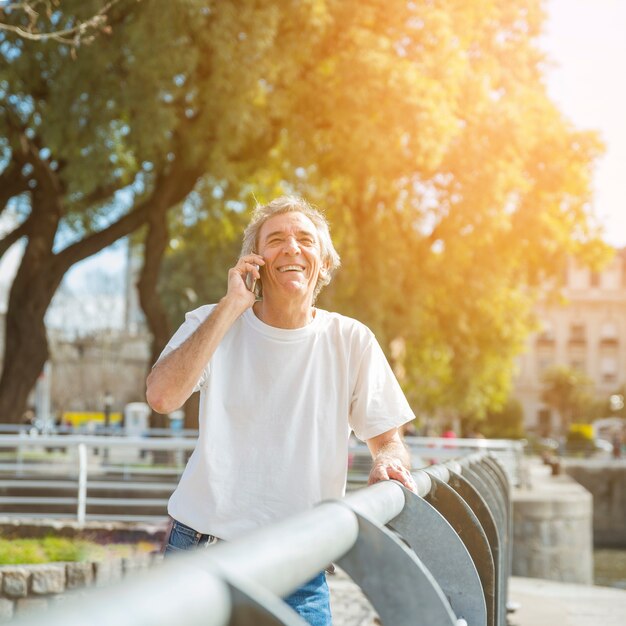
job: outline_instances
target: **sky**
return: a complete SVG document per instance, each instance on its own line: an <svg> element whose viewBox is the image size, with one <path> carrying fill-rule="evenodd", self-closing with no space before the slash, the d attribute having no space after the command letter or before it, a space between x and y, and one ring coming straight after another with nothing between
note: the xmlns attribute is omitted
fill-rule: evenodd
<svg viewBox="0 0 626 626"><path fill-rule="evenodd" d="M626 0L546 0L545 5L547 12L545 32L540 41L541 48L547 53L550 63L546 78L549 93L562 111L578 129L597 129L606 146L606 151L598 163L594 179L595 212L604 228L606 241L617 247L626 246L626 81L623 77L626 63ZM76 265L66 276L65 283L69 290L79 293L87 290L95 273L105 273L118 277L124 273L126 250L124 243L118 244ZM9 284L19 255L12 250L0 264L0 301Z"/></svg>
<svg viewBox="0 0 626 626"><path fill-rule="evenodd" d="M595 211L605 229L605 239L614 246L626 247L626 81L624 77L626 58L626 0L548 0L546 7L548 14L545 34L540 44L548 54L553 64L547 75L548 91L554 101L577 128L598 130L606 146L606 153L599 161L595 175Z"/></svg>

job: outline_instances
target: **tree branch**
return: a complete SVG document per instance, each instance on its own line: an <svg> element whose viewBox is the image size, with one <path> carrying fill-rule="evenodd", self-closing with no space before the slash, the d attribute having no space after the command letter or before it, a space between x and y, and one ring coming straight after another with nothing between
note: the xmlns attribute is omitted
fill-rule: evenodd
<svg viewBox="0 0 626 626"><path fill-rule="evenodd" d="M5 118L8 129L12 132L15 141L19 146L23 163L27 162L31 164L35 171L34 175L41 184L46 187L48 192L57 195L61 192L63 186L58 176L58 172L53 169L48 161L40 157L40 151L41 147L36 138L30 138L18 115L7 106L5 109Z"/></svg>
<svg viewBox="0 0 626 626"><path fill-rule="evenodd" d="M116 185L101 185L91 191L78 199L72 200L73 206L84 207L93 207L95 206L111 200L120 187Z"/></svg>
<svg viewBox="0 0 626 626"><path fill-rule="evenodd" d="M28 224L31 218L27 218L24 222L17 227L6 235L0 240L0 259L12 245L22 237L28 234L29 225Z"/></svg>
<svg viewBox="0 0 626 626"><path fill-rule="evenodd" d="M148 220L152 211L165 212L183 200L193 189L202 171L197 169L180 172L182 164L176 168L176 161L170 172L158 179L150 196L130 212L103 230L96 232L69 246L57 254L54 262L56 270L64 272L75 263L94 254L137 229Z"/></svg>
<svg viewBox="0 0 626 626"><path fill-rule="evenodd" d="M41 14L33 8L40 3L27 1L11 3L0 9L0 15L9 14L14 11L22 11L29 17L29 25L25 28L5 23L0 21L0 29L16 34L20 37L31 41L44 42L50 40L75 46L81 43L91 43L95 36L89 32L99 30L108 34L111 27L107 24L108 18L108 12L122 0L111 0L90 18L84 21L78 21L75 26L61 30L44 33L37 30L36 23ZM47 8L46 13L50 16L52 7L46 2Z"/></svg>
<svg viewBox="0 0 626 626"><path fill-rule="evenodd" d="M19 158L13 158L9 164L0 175L0 213L5 209L10 199L28 190L27 179L24 178L21 173L24 164Z"/></svg>

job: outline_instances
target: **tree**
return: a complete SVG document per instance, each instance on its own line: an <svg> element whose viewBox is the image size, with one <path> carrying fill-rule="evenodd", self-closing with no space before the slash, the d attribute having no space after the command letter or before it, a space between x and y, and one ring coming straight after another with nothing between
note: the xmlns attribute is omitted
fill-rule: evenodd
<svg viewBox="0 0 626 626"><path fill-rule="evenodd" d="M560 271L568 254L590 255L598 250L589 210L590 170L600 147L594 135L572 130L546 96L541 77L542 57L535 44L543 20L538 0L390 4L382 1L259 2L119 2L107 15L113 32L80 49L73 62L69 46L27 41L11 32L1 32L2 159L0 208L9 204L22 215L18 226L0 242L0 252L22 237L26 240L24 258L12 287L7 318L6 364L0 382L0 415L14 421L47 355L43 314L64 273L74 263L140 227L146 238L146 262L141 282L142 302L155 336L154 354L168 333L153 289L169 236L166 212L180 204L188 224L202 217L211 186L223 190L223 209L255 189L261 199L280 189L298 189L328 209L346 268L321 302L358 317L374 328L385 346L399 335L406 341L409 389L421 409L433 406L479 414L506 398L510 365L528 327L533 284ZM73 0L63 4L64 19L74 23L94 14L95 4ZM209 183L205 192L193 191L205 177Z"/></svg>
<svg viewBox="0 0 626 626"><path fill-rule="evenodd" d="M251 205L252 193L261 201L288 190L299 191L328 211L344 269L320 298L320 304L360 318L374 329L386 350L393 339L402 338L406 346L407 392L415 408L423 412L452 411L479 418L503 405L508 397L513 361L533 323L531 312L538 288L547 279L559 277L570 254L594 264L606 257L607 248L600 242L591 207L591 171L602 147L595 134L574 130L548 98L542 78L544 58L537 44L544 18L539 0L394 4L373 0L359 3L319 2L313 19L306 11L284 11L279 30L283 53L267 78L265 97L281 120L280 140L262 167L254 171L243 186L225 178L220 186L223 210L237 200ZM221 215L210 212L190 229L207 232L220 227ZM189 234L188 245L171 256L203 254L191 249L198 235ZM189 275L184 282L185 289L202 290ZM219 279L227 267L208 264ZM160 284L175 284L169 270Z"/></svg>
<svg viewBox="0 0 626 626"><path fill-rule="evenodd" d="M524 418L522 405L517 399L511 396L507 400L503 407L498 410L489 410L483 420L473 421L466 425L465 429L468 436L472 436L471 433L479 433L488 438L519 439L524 438Z"/></svg>
<svg viewBox="0 0 626 626"><path fill-rule="evenodd" d="M549 407L558 413L561 423L561 433L566 433L571 423L577 420L589 421L589 411L594 403L592 392L592 381L583 373L578 370L563 366L555 366L546 370L542 377L543 390L541 396L542 401Z"/></svg>
<svg viewBox="0 0 626 626"><path fill-rule="evenodd" d="M18 421L28 394L48 355L43 316L65 272L74 264L146 224L161 226L165 212L185 199L208 168L218 177L257 159L274 143L277 130L257 96L274 48L272 35L277 7L260 8L252 1L238 7L220 2L122 3L112 7L109 17L112 35L98 38L72 60L69 46L28 41L8 31L1 31L0 111L0 210L16 211L19 224L0 241L0 255L18 240L24 239L24 255L11 289L6 321L5 365L0 382L0 414L5 421ZM93 14L92 2L67 1L63 6L63 19L76 21ZM150 298L145 303L150 318Z"/></svg>

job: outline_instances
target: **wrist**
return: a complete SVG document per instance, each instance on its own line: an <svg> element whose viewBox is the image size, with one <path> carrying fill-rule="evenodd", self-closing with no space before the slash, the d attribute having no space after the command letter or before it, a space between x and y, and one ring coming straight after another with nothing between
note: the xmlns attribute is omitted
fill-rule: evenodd
<svg viewBox="0 0 626 626"><path fill-rule="evenodd" d="M373 468L378 465L383 465L385 466L395 464L401 465L407 469L411 469L406 459L399 455L391 454L387 452L374 457L372 464Z"/></svg>
<svg viewBox="0 0 626 626"><path fill-rule="evenodd" d="M232 293L228 293L220 299L218 306L225 312L231 315L234 321L236 319L240 316L250 307L250 299Z"/></svg>

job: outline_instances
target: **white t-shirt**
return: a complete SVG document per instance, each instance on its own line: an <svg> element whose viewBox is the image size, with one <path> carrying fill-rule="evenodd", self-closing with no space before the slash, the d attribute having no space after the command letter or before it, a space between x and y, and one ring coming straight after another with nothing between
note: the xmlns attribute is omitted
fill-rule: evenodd
<svg viewBox="0 0 626 626"><path fill-rule="evenodd" d="M348 441L351 430L364 441L414 419L414 415L373 333L362 323L344 316L317 309L313 322L299 329L280 329L264 324L249 308L230 328L204 370L195 390L200 390L199 438L179 483L169 502L168 511L172 517L200 532L230 540L250 530L304 510L323 500L342 497L345 492L348 456ZM182 344L208 316L215 305L205 305L187 314L185 321L167 345L160 358Z"/></svg>

